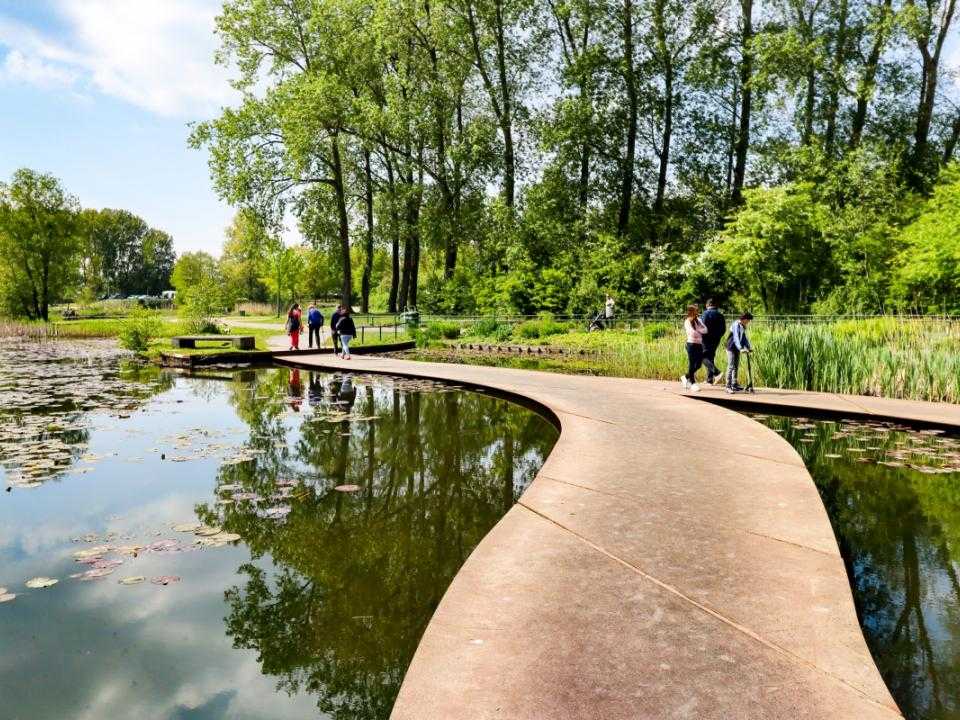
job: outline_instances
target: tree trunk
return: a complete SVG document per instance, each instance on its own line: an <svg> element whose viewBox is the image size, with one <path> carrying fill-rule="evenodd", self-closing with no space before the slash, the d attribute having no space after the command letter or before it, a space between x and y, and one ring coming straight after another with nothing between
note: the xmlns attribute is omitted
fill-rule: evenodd
<svg viewBox="0 0 960 720"><path fill-rule="evenodd" d="M663 15L665 0L657 0L654 5L653 19L657 40L657 48L664 66L664 107L662 121L663 126L659 154L659 169L656 193L653 210L658 216L663 209L668 174L672 129L673 97L674 93L673 60L666 42L666 29Z"/></svg>
<svg viewBox="0 0 960 720"><path fill-rule="evenodd" d="M733 88L733 96L731 102L731 117L729 129L728 147L726 169L726 175L725 190L728 196L731 190L734 162L735 148L737 140L737 127L739 95L739 89L738 80L734 79Z"/></svg>
<svg viewBox="0 0 960 720"><path fill-rule="evenodd" d="M515 156L512 126L512 97L507 76L507 63L505 41L505 30L502 11L503 0L494 0L496 24L495 28L497 51L497 59L500 90L502 97L502 113L501 126L504 138L504 200L508 208L513 208L515 201Z"/></svg>
<svg viewBox="0 0 960 720"><path fill-rule="evenodd" d="M361 312L365 313L369 312L369 299L372 275L374 246L373 207L373 187L371 167L371 159L369 150L364 149L365 193L366 226L365 247L365 259L361 287Z"/></svg>
<svg viewBox="0 0 960 720"><path fill-rule="evenodd" d="M390 196L391 234L392 238L391 249L391 281L388 299L388 313L397 313L397 307L400 276L400 258L399 254L401 229L399 213L397 211L397 191L394 177L393 164L391 157L387 155L385 163L387 175L387 179Z"/></svg>
<svg viewBox="0 0 960 720"><path fill-rule="evenodd" d="M333 183L338 215L338 231L343 269L343 277L341 291L341 303L348 308L351 304L352 283L349 229L349 220L347 210L347 203L343 169L341 158L339 138L338 134L334 133L331 140L331 152Z"/></svg>
<svg viewBox="0 0 960 720"><path fill-rule="evenodd" d="M910 171L908 178L915 189L923 189L926 185L931 155L929 144L929 133L935 105L942 48L949 31L955 9L956 0L946 0L947 4L942 12L939 26L932 53L929 46L930 34L917 38L917 44L921 57L921 80ZM933 24L932 17L927 20Z"/></svg>
<svg viewBox="0 0 960 720"><path fill-rule="evenodd" d="M750 122L752 99L752 90L750 86L752 78L752 52L750 45L753 36L752 21L753 0L741 0L742 20L741 49L742 55L740 69L741 105L737 141L735 148L735 161L732 192L731 197L733 204L738 205L742 203L742 192L744 184L746 164L750 141Z"/></svg>
<svg viewBox="0 0 960 720"><path fill-rule="evenodd" d="M851 132L849 144L850 149L854 149L859 146L865 126L869 101L872 95L876 75L880 58L888 37L887 26L887 20L891 12L892 0L884 0L881 12L880 25L864 66L864 70L857 87L857 102L851 125Z"/></svg>
<svg viewBox="0 0 960 720"><path fill-rule="evenodd" d="M828 158L833 156L836 140L836 124L839 107L839 95L842 82L841 76L844 70L847 52L847 36L848 0L840 0L837 20L838 24L832 71L829 81L829 89L826 113L826 126L824 136L824 143L825 153Z"/></svg>
<svg viewBox="0 0 960 720"><path fill-rule="evenodd" d="M622 237L628 233L630 220L634 178L635 150L637 131L638 101L634 78L634 65L632 0L623 0L623 47L624 79L627 93L628 109L625 156L622 169L619 212L617 230L618 235Z"/></svg>
<svg viewBox="0 0 960 720"><path fill-rule="evenodd" d="M50 263L49 258L43 257L41 261L41 266L40 317L46 323L49 319L49 277Z"/></svg>
<svg viewBox="0 0 960 720"><path fill-rule="evenodd" d="M948 164L953 158L953 154L957 143L960 138L960 113L954 119L951 128L951 132L945 144L942 160L943 165Z"/></svg>
<svg viewBox="0 0 960 720"><path fill-rule="evenodd" d="M417 186L413 199L409 221L412 232L411 237L412 250L411 255L410 285L408 291L409 304L412 308L416 308L418 300L418 283L420 252L420 237L419 222L423 192L423 175L422 148L419 154L419 174Z"/></svg>
<svg viewBox="0 0 960 720"><path fill-rule="evenodd" d="M811 64L806 74L806 87L804 105L803 130L801 140L801 144L805 146L809 145L813 137L814 114L816 95L816 74Z"/></svg>

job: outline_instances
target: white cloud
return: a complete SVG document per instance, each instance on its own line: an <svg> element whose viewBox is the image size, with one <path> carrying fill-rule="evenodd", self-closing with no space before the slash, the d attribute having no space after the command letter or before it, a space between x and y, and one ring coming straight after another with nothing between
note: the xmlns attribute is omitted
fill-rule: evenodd
<svg viewBox="0 0 960 720"><path fill-rule="evenodd" d="M12 81L25 83L45 88L58 87L71 87L78 79L78 74L67 67L50 63L37 56L26 55L18 50L11 50L6 54L0 67L0 78Z"/></svg>
<svg viewBox="0 0 960 720"><path fill-rule="evenodd" d="M70 86L77 91L94 91L117 98L162 116L194 118L208 117L237 96L229 85L227 70L214 64L213 57L217 41L213 33L215 16L220 6L215 0L57 0L53 8L63 31L55 38L18 23L0 18L0 44L8 48L0 77L32 83L41 87Z"/></svg>

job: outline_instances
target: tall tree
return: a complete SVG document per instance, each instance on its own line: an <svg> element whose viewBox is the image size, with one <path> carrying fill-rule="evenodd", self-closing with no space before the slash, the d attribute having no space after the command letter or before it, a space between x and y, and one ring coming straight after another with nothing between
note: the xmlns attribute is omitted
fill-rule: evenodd
<svg viewBox="0 0 960 720"><path fill-rule="evenodd" d="M78 201L68 194L54 176L25 169L16 170L9 183L0 183L0 290L3 302L12 312L47 321L51 302L60 299L76 282L82 244Z"/></svg>

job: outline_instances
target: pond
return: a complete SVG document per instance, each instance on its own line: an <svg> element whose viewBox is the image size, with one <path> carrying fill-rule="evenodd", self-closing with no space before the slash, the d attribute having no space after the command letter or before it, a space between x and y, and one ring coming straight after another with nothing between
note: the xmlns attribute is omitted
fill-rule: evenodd
<svg viewBox="0 0 960 720"><path fill-rule="evenodd" d="M903 713L912 720L960 718L960 450L960 439L936 430L915 430L890 423L779 417L755 414L751 415L781 433L802 455L827 509L845 561L864 635L881 673Z"/></svg>
<svg viewBox="0 0 960 720"><path fill-rule="evenodd" d="M0 586L0 693L4 718L351 718L387 718L421 634L451 580L471 551L532 480L559 435L553 425L533 411L496 397L426 381L281 369L213 370L202 376L182 376L132 362L105 342L55 342L26 346L7 339L0 350L0 490Z"/></svg>

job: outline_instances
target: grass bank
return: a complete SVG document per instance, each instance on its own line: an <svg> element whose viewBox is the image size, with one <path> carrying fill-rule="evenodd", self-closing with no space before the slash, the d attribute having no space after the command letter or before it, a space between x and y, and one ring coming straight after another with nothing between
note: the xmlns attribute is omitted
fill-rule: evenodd
<svg viewBox="0 0 960 720"><path fill-rule="evenodd" d="M753 359L756 384L762 386L960 403L960 323L948 321L880 318L864 320L849 320L813 325L752 323L750 333L756 352ZM652 322L628 331L608 331L588 333L544 320L538 330L521 330L523 324L511 328L485 321L456 328L427 326L421 333L421 356L442 360L452 360L580 373L667 380L676 380L685 369L684 337L679 323ZM589 351L585 356L516 357L495 353L462 353L455 345L471 342L535 346ZM720 367L725 367L725 358L718 357Z"/></svg>

